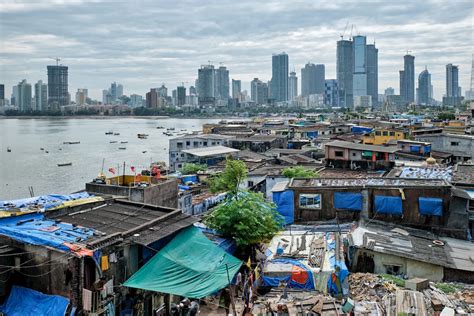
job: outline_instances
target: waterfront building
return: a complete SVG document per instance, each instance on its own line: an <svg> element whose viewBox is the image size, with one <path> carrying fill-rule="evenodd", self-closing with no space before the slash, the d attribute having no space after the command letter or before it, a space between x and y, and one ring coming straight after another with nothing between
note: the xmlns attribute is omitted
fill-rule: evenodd
<svg viewBox="0 0 474 316"><path fill-rule="evenodd" d="M183 86L178 86L177 89L177 104L178 106L182 106L182 105L186 104L186 88Z"/></svg>
<svg viewBox="0 0 474 316"><path fill-rule="evenodd" d="M200 106L215 106L216 96L215 80L216 78L215 73L215 69L213 65L202 65L198 72L198 84L197 88L198 92L198 101Z"/></svg>
<svg viewBox="0 0 474 316"><path fill-rule="evenodd" d="M417 103L419 104L426 105L430 105L432 97L431 92L431 75L425 67L425 71L424 69L419 75L418 79L417 98Z"/></svg>
<svg viewBox="0 0 474 316"><path fill-rule="evenodd" d="M87 103L86 101L88 97L88 91L89 90L85 89L78 88L76 93L75 100L75 101L77 105L84 105Z"/></svg>
<svg viewBox="0 0 474 316"><path fill-rule="evenodd" d="M220 66L215 72L215 77L216 75L215 82L215 97L221 100L228 100L230 95L229 90L229 70L224 66Z"/></svg>
<svg viewBox="0 0 474 316"><path fill-rule="evenodd" d="M32 89L31 84L27 83L26 79L25 79L18 83L18 100L17 105L19 109L20 112L28 112L33 110L32 105Z"/></svg>
<svg viewBox="0 0 474 316"><path fill-rule="evenodd" d="M5 99L5 88L4 84L0 84L0 100L3 102Z"/></svg>
<svg viewBox="0 0 474 316"><path fill-rule="evenodd" d="M404 69L400 71L400 94L402 98L406 105L415 101L415 67L414 63L415 57L408 54L404 56Z"/></svg>
<svg viewBox="0 0 474 316"><path fill-rule="evenodd" d="M284 102L288 101L288 83L289 63L289 59L287 54L283 52L279 54L274 54L272 57L272 68L271 91L271 97L277 102Z"/></svg>
<svg viewBox="0 0 474 316"><path fill-rule="evenodd" d="M68 67L61 65L47 65L48 81L48 104L51 109L55 110L59 110L59 106L65 105L69 104L70 99L68 89Z"/></svg>
<svg viewBox="0 0 474 316"><path fill-rule="evenodd" d="M158 101L159 95L157 89L153 88L148 92L146 94L146 107L149 108L158 108Z"/></svg>
<svg viewBox="0 0 474 316"><path fill-rule="evenodd" d="M102 103L105 104L111 104L112 102L112 96L109 90L105 89L103 90L102 91Z"/></svg>
<svg viewBox="0 0 474 316"><path fill-rule="evenodd" d="M48 100L47 91L47 86L45 83L44 85L42 80L40 80L35 84L34 89L34 98L35 104L34 109L38 111L44 111L48 109L47 98Z"/></svg>
<svg viewBox="0 0 474 316"><path fill-rule="evenodd" d="M289 101L294 101L298 94L297 91L297 85L298 79L296 76L296 72L292 71L290 74L289 81L289 90L288 88L289 96Z"/></svg>
<svg viewBox="0 0 474 316"><path fill-rule="evenodd" d="M142 107L143 105L143 97L140 95L135 94L131 94L130 97L129 105L134 108L138 107Z"/></svg>

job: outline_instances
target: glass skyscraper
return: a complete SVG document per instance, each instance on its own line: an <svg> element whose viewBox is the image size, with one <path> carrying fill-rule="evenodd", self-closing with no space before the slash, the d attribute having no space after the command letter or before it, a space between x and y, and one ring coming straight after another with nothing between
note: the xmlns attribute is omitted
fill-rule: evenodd
<svg viewBox="0 0 474 316"><path fill-rule="evenodd" d="M341 40L337 42L337 65L336 63L337 80L339 85L340 105L344 107L353 107L353 60L352 45L352 41L348 40Z"/></svg>
<svg viewBox="0 0 474 316"><path fill-rule="evenodd" d="M404 56L404 70L400 72L400 94L402 99L405 104L411 103L415 101L415 72L414 67L415 69L414 63L415 57L408 54Z"/></svg>
<svg viewBox="0 0 474 316"><path fill-rule="evenodd" d="M417 99L417 103L420 104L427 105L431 104L431 75L426 68L419 74L418 79Z"/></svg>
<svg viewBox="0 0 474 316"><path fill-rule="evenodd" d="M301 95L306 96L314 94L319 94L324 93L325 89L325 64L318 64L316 65L311 63L307 63L304 68L301 69Z"/></svg>
<svg viewBox="0 0 474 316"><path fill-rule="evenodd" d="M58 110L60 106L69 104L68 81L68 66L59 65L55 66L50 65L47 66L48 78L48 103L52 109Z"/></svg>
<svg viewBox="0 0 474 316"><path fill-rule="evenodd" d="M272 57L272 67L271 94L273 99L277 102L283 102L288 101L288 91L289 59L287 54L283 52L284 53L278 54L274 54Z"/></svg>

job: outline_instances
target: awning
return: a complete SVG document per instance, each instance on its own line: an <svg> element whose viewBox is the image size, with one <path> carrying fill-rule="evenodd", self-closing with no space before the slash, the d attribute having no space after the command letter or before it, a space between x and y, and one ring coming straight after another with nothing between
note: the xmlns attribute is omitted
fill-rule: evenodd
<svg viewBox="0 0 474 316"><path fill-rule="evenodd" d="M56 295L47 295L31 289L17 286L13 286L8 299L0 307L0 311L6 315L11 316L34 316L38 315L59 316L65 315L66 310L69 304L69 300L64 297Z"/></svg>
<svg viewBox="0 0 474 316"><path fill-rule="evenodd" d="M210 295L229 285L228 278L232 279L241 266L241 261L227 253L207 238L198 228L192 226L183 230L138 271L124 283L124 286L146 290L172 294L192 298L202 298Z"/></svg>

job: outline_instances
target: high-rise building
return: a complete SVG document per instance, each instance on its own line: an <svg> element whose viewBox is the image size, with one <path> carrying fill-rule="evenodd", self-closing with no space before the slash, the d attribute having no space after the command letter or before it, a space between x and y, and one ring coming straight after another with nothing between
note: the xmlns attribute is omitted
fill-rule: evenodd
<svg viewBox="0 0 474 316"><path fill-rule="evenodd" d="M325 89L325 65L321 64L316 65L308 62L305 67L301 69L301 95L306 96L314 94L319 94L324 93Z"/></svg>
<svg viewBox="0 0 474 316"><path fill-rule="evenodd" d="M123 86L122 84L118 84L117 86L117 90L116 90L117 92L116 97L117 95L117 99L123 96Z"/></svg>
<svg viewBox="0 0 474 316"><path fill-rule="evenodd" d="M47 99L48 101L47 89L47 85L43 84L42 80L40 80L35 84L34 88L35 92L34 96L35 100L35 110L40 111L44 111L48 110L48 106Z"/></svg>
<svg viewBox="0 0 474 316"><path fill-rule="evenodd" d="M394 95L395 93L395 89L391 87L389 87L384 90L384 95L385 97L389 95Z"/></svg>
<svg viewBox="0 0 474 316"><path fill-rule="evenodd" d="M353 97L366 96L367 94L367 53L366 36L353 36L353 60L354 64L353 79Z"/></svg>
<svg viewBox="0 0 474 316"><path fill-rule="evenodd" d="M55 110L59 110L59 106L65 105L69 104L68 79L68 67L61 65L51 65L47 66L48 78L48 104L51 109Z"/></svg>
<svg viewBox="0 0 474 316"><path fill-rule="evenodd" d="M105 104L111 104L112 102L112 96L110 92L111 91L107 89L103 89L105 90L102 90L102 103Z"/></svg>
<svg viewBox="0 0 474 316"><path fill-rule="evenodd" d="M208 105L211 106L215 105L216 94L215 83L216 76L215 75L215 69L213 65L202 65L198 72L198 85L197 89L198 91L198 95L199 105L204 106Z"/></svg>
<svg viewBox="0 0 474 316"><path fill-rule="evenodd" d="M241 90L241 80L238 80L232 79L232 98L234 99L238 99L240 98Z"/></svg>
<svg viewBox="0 0 474 316"><path fill-rule="evenodd" d="M415 101L415 67L414 63L415 57L408 54L404 56L404 70L400 72L400 94L406 105Z"/></svg>
<svg viewBox="0 0 474 316"><path fill-rule="evenodd" d="M289 101L293 101L298 96L297 89L298 83L298 79L296 76L296 72L292 71L290 74L288 83L289 85L288 91L288 95Z"/></svg>
<svg viewBox="0 0 474 316"><path fill-rule="evenodd" d="M196 87L192 86L190 86L189 89L189 95L197 95L197 91Z"/></svg>
<svg viewBox="0 0 474 316"><path fill-rule="evenodd" d="M78 88L76 93L75 100L75 101L77 105L85 105L88 97L88 89L82 88Z"/></svg>
<svg viewBox="0 0 474 316"><path fill-rule="evenodd" d="M163 98L167 98L168 96L168 90L166 86L164 85L166 84L162 84L157 90L158 91L158 95Z"/></svg>
<svg viewBox="0 0 474 316"><path fill-rule="evenodd" d="M12 91L10 103L13 106L18 106L18 87L19 86L15 85L12 87Z"/></svg>
<svg viewBox="0 0 474 316"><path fill-rule="evenodd" d="M129 105L134 108L138 107L142 107L143 105L143 97L140 95L135 94L131 94L130 97Z"/></svg>
<svg viewBox="0 0 474 316"><path fill-rule="evenodd" d="M146 107L149 108L158 108L158 101L159 95L157 89L150 89L150 91L146 93Z"/></svg>
<svg viewBox="0 0 474 316"><path fill-rule="evenodd" d="M27 83L26 79L25 79L18 83L18 96L17 105L19 109L20 112L28 112L33 110L32 107L32 89L31 84Z"/></svg>
<svg viewBox="0 0 474 316"><path fill-rule="evenodd" d="M446 105L453 105L451 106L458 105L462 100L459 84L459 71L458 66L451 64L446 64L446 94L443 98L443 104Z"/></svg>
<svg viewBox="0 0 474 316"><path fill-rule="evenodd" d="M417 99L417 103L419 104L426 105L430 105L432 96L431 95L431 75L425 67L425 71L424 69L419 75L418 78Z"/></svg>
<svg viewBox="0 0 474 316"><path fill-rule="evenodd" d="M228 100L230 95L229 92L229 72L225 66L220 66L215 72L215 91L216 89L215 95L218 99L223 100Z"/></svg>
<svg viewBox="0 0 474 316"><path fill-rule="evenodd" d="M339 94L338 83L336 79L328 79L330 80L325 80L325 88L324 101L325 105L332 107L338 107L339 105Z"/></svg>
<svg viewBox="0 0 474 316"><path fill-rule="evenodd" d="M186 88L183 86L178 86L177 89L177 105L180 106L185 105L186 103Z"/></svg>
<svg viewBox="0 0 474 316"><path fill-rule="evenodd" d="M344 107L353 107L353 45L351 40L341 40L337 42L337 60L336 67L337 79L339 86L340 101L340 105Z"/></svg>
<svg viewBox="0 0 474 316"><path fill-rule="evenodd" d="M1 101L5 100L5 88L4 84L0 84L0 99Z"/></svg>
<svg viewBox="0 0 474 316"><path fill-rule="evenodd" d="M378 50L375 46L375 44L368 44L367 47L367 95L370 95L372 98L372 105L378 104Z"/></svg>
<svg viewBox="0 0 474 316"><path fill-rule="evenodd" d="M278 54L274 54L272 57L272 62L271 97L277 102L284 102L288 101L288 84L289 62L288 54L284 53Z"/></svg>
<svg viewBox="0 0 474 316"><path fill-rule="evenodd" d="M254 78L251 82L251 100L255 102L258 105L266 104L269 95L268 92L268 85L257 78Z"/></svg>

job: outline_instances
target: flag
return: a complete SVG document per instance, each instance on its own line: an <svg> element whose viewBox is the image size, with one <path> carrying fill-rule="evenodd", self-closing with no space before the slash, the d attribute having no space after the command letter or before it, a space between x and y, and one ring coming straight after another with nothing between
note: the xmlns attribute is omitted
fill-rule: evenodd
<svg viewBox="0 0 474 316"><path fill-rule="evenodd" d="M113 174L115 174L115 169L113 168L109 168L108 171Z"/></svg>
<svg viewBox="0 0 474 316"><path fill-rule="evenodd" d="M249 256L247 263L246 264L249 269L251 269L251 259Z"/></svg>
<svg viewBox="0 0 474 316"><path fill-rule="evenodd" d="M135 168L136 167L132 166L130 167L132 172L135 173Z"/></svg>
<svg viewBox="0 0 474 316"><path fill-rule="evenodd" d="M135 178L136 180L136 182L141 182L141 174L137 174Z"/></svg>

